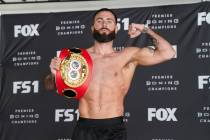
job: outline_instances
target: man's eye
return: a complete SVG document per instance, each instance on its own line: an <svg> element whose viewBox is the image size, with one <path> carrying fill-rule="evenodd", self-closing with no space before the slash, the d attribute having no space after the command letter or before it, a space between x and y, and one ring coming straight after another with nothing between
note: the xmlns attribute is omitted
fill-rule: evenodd
<svg viewBox="0 0 210 140"><path fill-rule="evenodd" d="M98 19L97 23L101 23L103 21L99 20Z"/></svg>
<svg viewBox="0 0 210 140"><path fill-rule="evenodd" d="M113 24L115 22L112 20L107 20L108 25L109 24Z"/></svg>

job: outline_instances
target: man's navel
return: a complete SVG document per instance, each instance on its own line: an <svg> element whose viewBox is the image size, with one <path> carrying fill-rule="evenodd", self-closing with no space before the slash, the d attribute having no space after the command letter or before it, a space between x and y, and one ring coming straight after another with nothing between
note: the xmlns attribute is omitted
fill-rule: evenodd
<svg viewBox="0 0 210 140"><path fill-rule="evenodd" d="M117 77L118 75L117 71L116 73L115 71L114 76Z"/></svg>

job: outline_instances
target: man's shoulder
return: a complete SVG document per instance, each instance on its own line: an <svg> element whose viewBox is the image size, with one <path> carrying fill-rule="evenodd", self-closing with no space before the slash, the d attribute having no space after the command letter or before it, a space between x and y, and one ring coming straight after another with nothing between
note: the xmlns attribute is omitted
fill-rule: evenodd
<svg viewBox="0 0 210 140"><path fill-rule="evenodd" d="M89 48L84 49L90 54L93 53L93 48L91 47Z"/></svg>

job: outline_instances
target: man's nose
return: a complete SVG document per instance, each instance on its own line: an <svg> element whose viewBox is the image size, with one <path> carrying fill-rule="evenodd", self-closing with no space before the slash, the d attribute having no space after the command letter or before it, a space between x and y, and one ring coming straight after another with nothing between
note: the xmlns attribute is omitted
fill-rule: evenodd
<svg viewBox="0 0 210 140"><path fill-rule="evenodd" d="M105 21L103 21L103 27L107 27L107 22Z"/></svg>

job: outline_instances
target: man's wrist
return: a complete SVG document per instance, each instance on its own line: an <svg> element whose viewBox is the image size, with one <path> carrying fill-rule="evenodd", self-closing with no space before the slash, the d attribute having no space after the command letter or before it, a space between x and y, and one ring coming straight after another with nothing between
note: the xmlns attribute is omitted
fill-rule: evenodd
<svg viewBox="0 0 210 140"><path fill-rule="evenodd" d="M145 25L144 23L144 29L143 27L142 33L147 33L149 29L148 25L147 24Z"/></svg>

